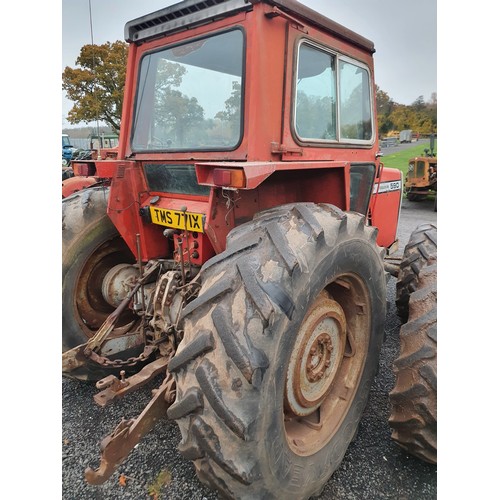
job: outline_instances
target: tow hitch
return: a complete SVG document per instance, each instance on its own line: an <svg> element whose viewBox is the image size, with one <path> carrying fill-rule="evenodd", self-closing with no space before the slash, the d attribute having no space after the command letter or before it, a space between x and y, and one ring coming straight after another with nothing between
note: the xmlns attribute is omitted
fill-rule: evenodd
<svg viewBox="0 0 500 500"><path fill-rule="evenodd" d="M85 470L85 477L88 483L95 485L103 484L113 473L138 443L155 425L161 419L168 418L167 411L174 401L176 393L175 379L168 370L168 365L175 353L176 341L172 338L177 330L180 312L190 289L186 284L179 288L180 295L176 298L176 288L181 274L170 270L160 277L153 298L154 304L150 306L147 324L150 338L139 358L130 358L127 362L109 360L99 354L99 348L112 330L121 312L128 306L133 296L158 267L157 262L147 266L143 277L139 279L131 292L108 318L96 334L88 342L63 354L63 368L68 372L89 361L118 368L158 355L138 372L126 378L124 369L119 372L119 377L110 374L98 381L95 386L101 391L93 397L95 402L102 407L138 389L163 372L165 377L161 385L153 391L153 397L138 417L131 419L123 419L110 434L101 441L101 455L99 467L95 470L89 467ZM171 307L175 299L176 306L172 312ZM174 323L169 313L176 319Z"/></svg>
<svg viewBox="0 0 500 500"><path fill-rule="evenodd" d="M101 461L97 470L88 467L85 472L85 477L88 483L95 485L103 484L113 473L138 443L144 435L148 433L160 419L167 418L167 410L172 404L175 399L175 378L169 373L159 388L154 391L153 397L141 414L134 419L122 420L110 435L106 436L101 442ZM161 359L168 364L170 357Z"/></svg>

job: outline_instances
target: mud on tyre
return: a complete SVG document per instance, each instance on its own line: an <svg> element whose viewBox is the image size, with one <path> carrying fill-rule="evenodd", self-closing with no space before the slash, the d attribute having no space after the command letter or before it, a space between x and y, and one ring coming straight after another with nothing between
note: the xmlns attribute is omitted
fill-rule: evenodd
<svg viewBox="0 0 500 500"><path fill-rule="evenodd" d="M400 354L394 364L396 383L390 394L391 412L389 423L392 428L392 438L409 453L431 463L436 463L437 459L437 260L433 260L420 270L417 288L409 297L409 321L401 327L400 336L401 345Z"/></svg>
<svg viewBox="0 0 500 500"><path fill-rule="evenodd" d="M180 426L182 438L179 448L181 454L194 462L199 478L227 498L306 498L319 493L342 459L357 429L377 367L385 320L386 286L380 247L375 244L377 229L365 226L363 217L353 213L344 213L332 206L304 203L272 209L259 215L251 222L234 229L228 237L227 250L206 263L201 271L202 287L199 296L184 309L184 337L168 368L176 377L177 397L167 414Z"/></svg>
<svg viewBox="0 0 500 500"><path fill-rule="evenodd" d="M100 292L103 280L109 270L119 263L132 263L136 260L106 213L109 188L101 187L82 190L62 200L62 352L89 341L114 308L104 298ZM121 318L117 326L123 329L135 321L127 311ZM82 379L97 380L103 377L103 373L97 372L93 374L83 374Z"/></svg>
<svg viewBox="0 0 500 500"><path fill-rule="evenodd" d="M426 223L419 226L413 231L405 248L396 285L396 305L400 319L404 324L408 319L409 303L410 295L417 289L420 271L423 267L437 258L437 229L435 225Z"/></svg>

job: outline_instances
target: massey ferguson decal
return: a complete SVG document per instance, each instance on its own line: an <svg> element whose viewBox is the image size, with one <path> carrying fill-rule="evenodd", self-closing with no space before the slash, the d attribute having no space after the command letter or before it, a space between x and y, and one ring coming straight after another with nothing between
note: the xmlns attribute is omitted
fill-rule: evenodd
<svg viewBox="0 0 500 500"><path fill-rule="evenodd" d="M391 181L383 182L379 184L375 184L373 189L373 193L376 194L385 193L395 191L400 191L402 188L402 184L400 180L396 181Z"/></svg>

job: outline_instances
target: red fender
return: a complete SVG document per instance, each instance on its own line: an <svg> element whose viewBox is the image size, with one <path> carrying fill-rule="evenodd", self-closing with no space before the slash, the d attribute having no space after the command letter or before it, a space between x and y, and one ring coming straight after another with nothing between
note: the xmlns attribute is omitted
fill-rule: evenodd
<svg viewBox="0 0 500 500"><path fill-rule="evenodd" d="M78 191L82 189L87 188L101 181L101 178L97 177L87 177L75 176L62 181L62 198L65 198Z"/></svg>
<svg viewBox="0 0 500 500"><path fill-rule="evenodd" d="M389 248L397 241L397 230L400 213L403 190L402 192L403 185L402 172L394 168L383 168L380 179L374 185L371 204L372 220L372 224L379 228L377 240L377 244ZM392 248L396 250L397 246Z"/></svg>

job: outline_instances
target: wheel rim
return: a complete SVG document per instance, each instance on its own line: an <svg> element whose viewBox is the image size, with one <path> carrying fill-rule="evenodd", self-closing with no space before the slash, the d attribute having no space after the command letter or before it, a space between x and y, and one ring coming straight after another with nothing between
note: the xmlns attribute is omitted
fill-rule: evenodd
<svg viewBox="0 0 500 500"><path fill-rule="evenodd" d="M289 446L296 454L305 456L313 454L322 449L339 429L351 405L358 388L367 356L371 318L367 288L356 275L343 275L321 292L310 307L299 329L287 370L284 399L284 429Z"/></svg>
<svg viewBox="0 0 500 500"><path fill-rule="evenodd" d="M289 365L287 376L285 405L288 410L298 416L304 416L311 415L321 404L327 395L339 367L345 347L346 337L346 320L342 309L337 302L329 298L326 294L322 294L314 303L298 333L298 348L294 349Z"/></svg>
<svg viewBox="0 0 500 500"><path fill-rule="evenodd" d="M73 298L74 307L77 312L77 319L83 332L90 339L115 308L107 302L102 293L102 284L110 270L120 263L130 263L134 261L133 256L123 240L119 237L115 237L99 246L88 258L77 278ZM132 312L127 310L121 315L112 336L120 335L131 329L136 320Z"/></svg>

